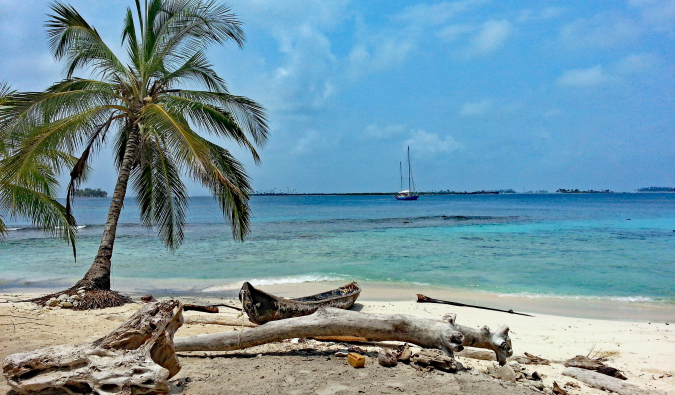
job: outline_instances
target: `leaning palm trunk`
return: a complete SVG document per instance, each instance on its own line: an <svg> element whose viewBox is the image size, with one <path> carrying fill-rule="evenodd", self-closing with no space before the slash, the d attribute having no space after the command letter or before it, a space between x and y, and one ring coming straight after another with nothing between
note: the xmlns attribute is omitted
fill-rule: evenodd
<svg viewBox="0 0 675 395"><path fill-rule="evenodd" d="M111 203L105 227L98 252L91 267L85 275L73 288L79 288L83 287L87 289L110 290L111 259L116 235L117 224L121 213L132 166L135 159L138 143L138 133L131 133L127 145Z"/></svg>

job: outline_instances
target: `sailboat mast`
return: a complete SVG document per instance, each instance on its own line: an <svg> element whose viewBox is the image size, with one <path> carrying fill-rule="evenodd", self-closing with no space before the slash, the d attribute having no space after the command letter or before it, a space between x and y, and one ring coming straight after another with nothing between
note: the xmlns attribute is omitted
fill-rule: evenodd
<svg viewBox="0 0 675 395"><path fill-rule="evenodd" d="M410 162L409 145L408 148L408 153L407 151L408 159L408 180L409 186L408 190L411 191L412 191L411 186L411 173Z"/></svg>
<svg viewBox="0 0 675 395"><path fill-rule="evenodd" d="M402 164L403 163L399 162L400 172L400 189L398 190L403 190L402 183L403 178L402 175Z"/></svg>

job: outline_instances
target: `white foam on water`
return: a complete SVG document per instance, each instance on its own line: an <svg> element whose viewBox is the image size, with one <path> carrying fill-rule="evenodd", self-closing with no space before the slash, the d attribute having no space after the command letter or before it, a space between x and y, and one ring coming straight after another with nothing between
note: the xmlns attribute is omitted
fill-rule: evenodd
<svg viewBox="0 0 675 395"><path fill-rule="evenodd" d="M205 288L200 291L205 292L216 292L237 289L241 288L244 281L248 281L256 286L261 286L283 284L294 284L316 282L327 282L344 280L347 276L343 276L334 274L326 275L328 274L310 274L306 275L294 276L271 278L255 279L250 279L238 281L222 285L216 285Z"/></svg>
<svg viewBox="0 0 675 395"><path fill-rule="evenodd" d="M579 295L567 295L543 294L524 292L520 293L508 293L510 294L501 293L496 295L500 297L514 297L538 299L560 299L583 300L606 300L636 303L651 303L661 300L643 296L601 296Z"/></svg>
<svg viewBox="0 0 675 395"><path fill-rule="evenodd" d="M25 228L8 228L5 230L10 231L16 231L24 229Z"/></svg>

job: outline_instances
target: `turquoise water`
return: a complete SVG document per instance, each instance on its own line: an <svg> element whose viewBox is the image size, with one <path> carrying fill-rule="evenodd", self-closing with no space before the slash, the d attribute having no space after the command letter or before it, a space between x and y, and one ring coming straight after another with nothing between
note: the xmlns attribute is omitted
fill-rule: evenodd
<svg viewBox="0 0 675 395"><path fill-rule="evenodd" d="M184 245L174 253L166 251L155 232L140 226L134 200L127 201L120 223L113 259L113 281L118 289L129 279L148 284L159 281L179 286L186 284L194 288L231 284L243 280L255 279L259 283L275 283L330 280L359 280L449 287L486 293L613 298L626 300L674 302L675 296L675 194L519 195L423 196L416 202L397 201L391 196L253 196L251 203L254 217L251 236L243 243L235 243L213 199L205 197L191 198ZM79 199L74 203L78 224L86 226L79 231L77 263L73 259L69 247L59 240L50 238L22 222L9 220L12 230L0 247L0 289L46 288L81 277L86 271L96 252L110 199Z"/></svg>

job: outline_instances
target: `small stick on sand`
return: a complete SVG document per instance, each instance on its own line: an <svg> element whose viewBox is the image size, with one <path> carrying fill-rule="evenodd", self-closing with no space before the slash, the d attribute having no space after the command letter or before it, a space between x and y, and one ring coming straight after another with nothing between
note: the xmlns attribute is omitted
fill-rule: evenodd
<svg viewBox="0 0 675 395"><path fill-rule="evenodd" d="M521 316L535 317L528 314L515 312L512 310L504 310L487 307L472 305L465 304L456 302L446 301L438 299L431 298L421 294L417 294L418 298L417 303L433 303L446 304L463 307L468 307L487 310L494 311L503 312L512 314L523 315Z"/></svg>

